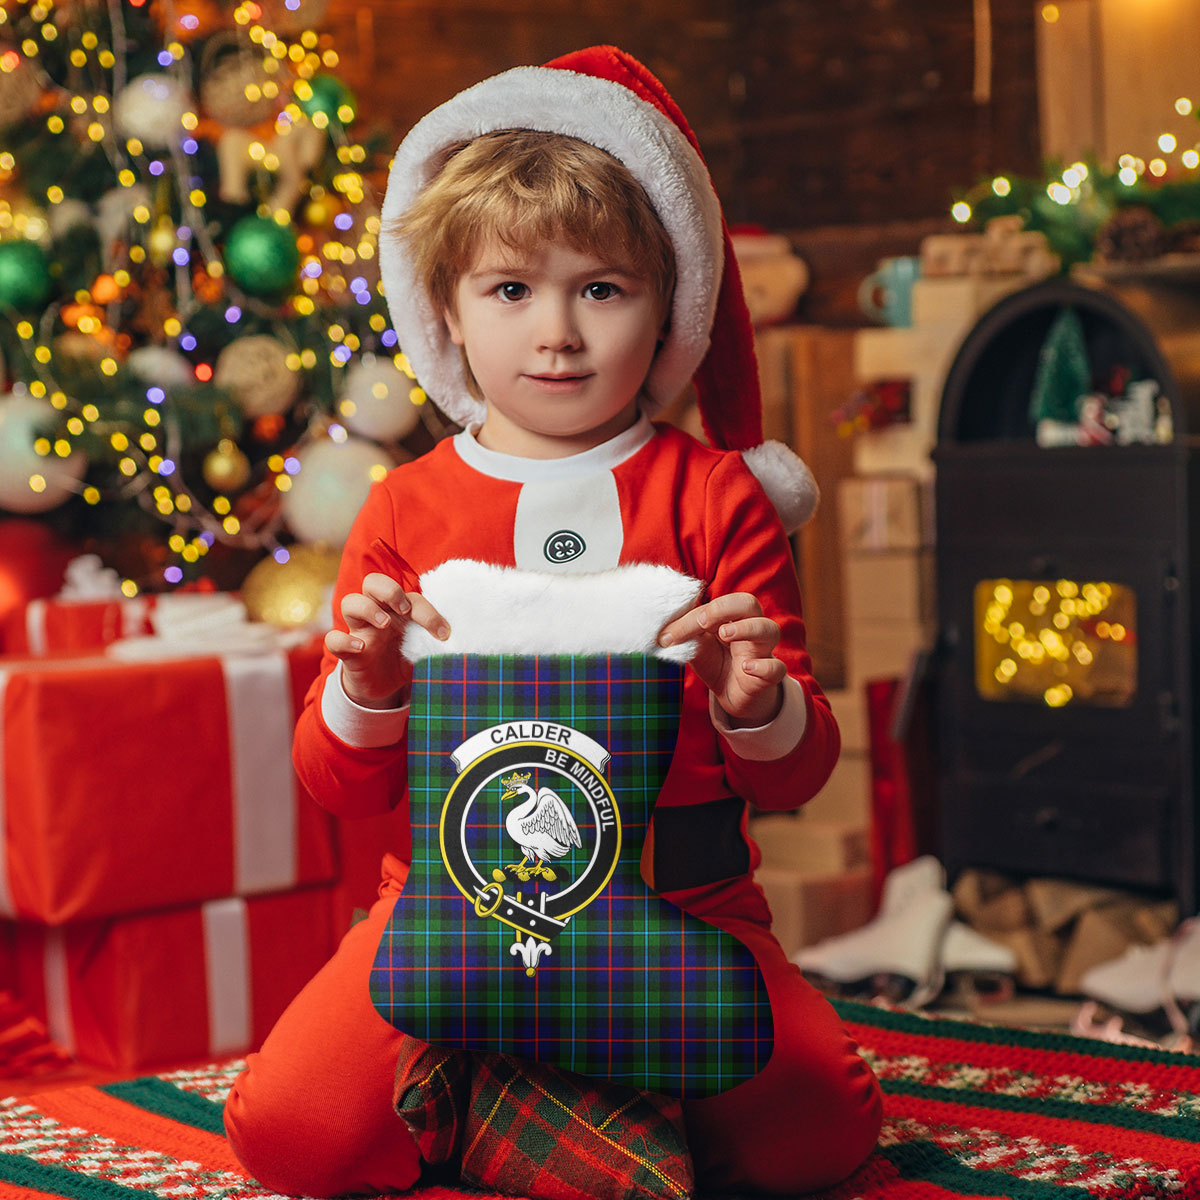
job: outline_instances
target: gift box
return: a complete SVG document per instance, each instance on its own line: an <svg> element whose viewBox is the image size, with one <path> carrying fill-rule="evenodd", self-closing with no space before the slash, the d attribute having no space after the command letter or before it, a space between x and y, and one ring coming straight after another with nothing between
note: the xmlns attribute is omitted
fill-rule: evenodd
<svg viewBox="0 0 1200 1200"><path fill-rule="evenodd" d="M290 754L294 717L319 666L320 644L312 642L289 651L151 662L121 662L105 656L48 656L36 659L0 658L0 814L5 840L0 859L0 914L52 925L205 901L231 895L257 895L333 880L338 866L332 820L295 780Z"/></svg>
<svg viewBox="0 0 1200 1200"><path fill-rule="evenodd" d="M152 595L127 599L87 600L35 599L13 614L6 626L4 648L7 653L43 654L49 652L75 652L99 649L120 639L152 633L151 620L155 599Z"/></svg>
<svg viewBox="0 0 1200 1200"><path fill-rule="evenodd" d="M335 941L327 886L252 898L225 898L200 905L52 928L22 921L15 925L15 967L19 992L30 1011L46 1022L51 1038L82 1061L124 1072L240 1054L259 1045L292 998L330 957Z"/></svg>

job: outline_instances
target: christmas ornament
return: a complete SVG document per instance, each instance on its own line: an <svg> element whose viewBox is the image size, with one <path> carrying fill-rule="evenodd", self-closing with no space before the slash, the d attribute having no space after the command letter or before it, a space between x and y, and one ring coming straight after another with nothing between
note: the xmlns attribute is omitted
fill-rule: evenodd
<svg viewBox="0 0 1200 1200"><path fill-rule="evenodd" d="M132 212L140 206L151 207L151 194L143 184L135 184L128 187L121 186L111 189L103 194L97 204L97 215L95 224L106 266L111 270L119 257L118 248L122 243L129 244L131 237Z"/></svg>
<svg viewBox="0 0 1200 1200"><path fill-rule="evenodd" d="M90 206L82 200L68 198L57 204L51 205L47 214L48 231L53 239L59 239L76 227L91 225L93 221L93 214Z"/></svg>
<svg viewBox="0 0 1200 1200"><path fill-rule="evenodd" d="M299 268L300 256L294 231L268 218L251 215L241 218L231 229L225 244L225 259L230 275L246 291L256 295L271 296L282 292L294 282Z"/></svg>
<svg viewBox="0 0 1200 1200"><path fill-rule="evenodd" d="M186 43L208 35L214 31L224 27L227 19L216 0L185 0L181 3L171 0L157 0L150 6L155 19L161 26L168 40L178 40Z"/></svg>
<svg viewBox="0 0 1200 1200"><path fill-rule="evenodd" d="M11 308L19 311L37 308L50 296L52 288L49 262L45 253L36 243L25 240L13 240L0 243L0 308Z"/></svg>
<svg viewBox="0 0 1200 1200"><path fill-rule="evenodd" d="M179 388L191 386L196 382L191 364L181 353L168 347L148 345L133 350L128 356L127 364L131 371L144 383L165 388Z"/></svg>
<svg viewBox="0 0 1200 1200"><path fill-rule="evenodd" d="M264 24L280 35L294 35L318 27L325 17L330 0L264 0L262 6L264 13Z"/></svg>
<svg viewBox="0 0 1200 1200"><path fill-rule="evenodd" d="M205 481L214 491L226 493L239 491L249 481L251 474L251 465L249 460L232 439L222 438L214 449L205 456L202 465L202 475Z"/></svg>
<svg viewBox="0 0 1200 1200"><path fill-rule="evenodd" d="M282 510L285 521L298 538L305 543L322 543L339 547L344 544L356 516L366 498L372 484L392 467L393 463L381 447L362 439L351 437L343 441L323 439L311 444L297 454L302 469L293 477L292 486L283 496Z"/></svg>
<svg viewBox="0 0 1200 1200"><path fill-rule="evenodd" d="M36 70L28 58L6 49L4 66L0 71L0 131L19 123L32 113L42 93L42 89ZM10 70L8 60L10 56L16 59Z"/></svg>
<svg viewBox="0 0 1200 1200"><path fill-rule="evenodd" d="M60 365L68 362L76 366L86 366L93 369L111 353L111 347L97 336L71 328L56 336L52 341L52 352L55 359Z"/></svg>
<svg viewBox="0 0 1200 1200"><path fill-rule="evenodd" d="M288 366L286 348L271 335L249 335L235 340L225 347L218 356L214 377L215 384L230 391L242 411L250 418L284 413L289 409L299 394L301 383L300 375Z"/></svg>
<svg viewBox="0 0 1200 1200"><path fill-rule="evenodd" d="M206 114L222 124L240 127L249 127L272 118L279 107L278 90L272 75L266 69L262 53L245 51L235 39L230 48L223 47L205 59L211 59L201 72L200 101Z"/></svg>
<svg viewBox="0 0 1200 1200"><path fill-rule="evenodd" d="M330 601L340 562L340 551L323 546L291 546L286 563L270 557L257 564L242 583L240 594L250 619L286 628L298 628L319 624L327 627L331 622Z"/></svg>
<svg viewBox="0 0 1200 1200"><path fill-rule="evenodd" d="M328 74L318 74L309 81L300 81L294 87L296 102L303 112L312 119L322 113L330 123L336 122L344 126L353 122L356 114L356 101L352 92L340 79Z"/></svg>
<svg viewBox="0 0 1200 1200"><path fill-rule="evenodd" d="M0 523L0 630L20 613L31 600L53 595L61 587L66 566L77 551L59 538L45 523L36 520L6 516Z"/></svg>
<svg viewBox="0 0 1200 1200"><path fill-rule="evenodd" d="M419 423L420 411L410 398L414 382L394 365L392 358L366 354L348 369L338 411L341 420L352 432L376 441L395 441L406 437Z"/></svg>
<svg viewBox="0 0 1200 1200"><path fill-rule="evenodd" d="M86 470L86 458L77 450L64 459L54 453L44 456L37 453L35 443L54 427L57 414L49 402L32 396L22 388L0 398L0 509L18 513L39 513L55 508L69 497Z"/></svg>
<svg viewBox="0 0 1200 1200"><path fill-rule="evenodd" d="M168 75L155 73L138 76L117 94L113 102L113 124L122 137L139 139L146 148L161 149L175 145L182 136L182 118L192 107L192 100L186 88L176 79Z"/></svg>
<svg viewBox="0 0 1200 1200"><path fill-rule="evenodd" d="M156 224L147 237L147 247L151 260L156 266L163 267L170 261L174 251L179 244L175 228L169 217L163 216Z"/></svg>
<svg viewBox="0 0 1200 1200"><path fill-rule="evenodd" d="M1140 205L1133 205L1118 210L1099 229L1096 236L1096 257L1105 262L1143 262L1161 255L1166 250L1167 238L1162 222L1150 208Z"/></svg>

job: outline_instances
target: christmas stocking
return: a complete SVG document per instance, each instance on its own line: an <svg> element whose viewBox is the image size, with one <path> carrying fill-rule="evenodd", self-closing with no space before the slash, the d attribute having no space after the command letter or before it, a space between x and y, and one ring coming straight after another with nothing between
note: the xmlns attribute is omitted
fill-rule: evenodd
<svg viewBox="0 0 1200 1200"><path fill-rule="evenodd" d="M397 1028L435 1046L504 1053L663 1094L691 1098L716 1094L752 1077L765 1066L773 1045L773 1024L765 984L750 952L739 940L668 903L645 886L639 863L651 811L670 763L678 725L684 666L644 654L437 655L416 662L409 719L409 785L413 843L412 869L377 954L371 977L371 996L378 1011Z"/></svg>

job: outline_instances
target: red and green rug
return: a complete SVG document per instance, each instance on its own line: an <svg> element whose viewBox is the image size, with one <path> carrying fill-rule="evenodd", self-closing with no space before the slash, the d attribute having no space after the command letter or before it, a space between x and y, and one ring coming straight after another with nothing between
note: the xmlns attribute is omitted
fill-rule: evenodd
<svg viewBox="0 0 1200 1200"><path fill-rule="evenodd" d="M1029 1033L839 1002L838 1007L883 1082L887 1116L878 1150L853 1177L817 1200L948 1200L955 1197L1009 1197L1013 1200L1124 1200L1130 1198L1200 1199L1200 1058L1051 1034ZM64 1197L73 1200L190 1200L203 1197L262 1200L271 1195L240 1171L221 1134L221 1103L237 1065L171 1073L101 1086L68 1087L0 1101L0 1200ZM481 1194L436 1186L407 1193L411 1200L440 1200Z"/></svg>

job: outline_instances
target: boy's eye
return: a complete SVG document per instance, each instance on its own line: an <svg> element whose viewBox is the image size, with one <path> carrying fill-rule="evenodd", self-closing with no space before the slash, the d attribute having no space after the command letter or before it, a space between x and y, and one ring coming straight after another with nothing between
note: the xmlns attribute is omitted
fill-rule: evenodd
<svg viewBox="0 0 1200 1200"><path fill-rule="evenodd" d="M585 293L589 299L598 300L606 300L611 298L617 294L618 290L615 284L607 282L592 282L585 288Z"/></svg>
<svg viewBox="0 0 1200 1200"><path fill-rule="evenodd" d="M510 301L520 300L526 295L527 291L526 285L522 283L513 281L509 281L499 285L497 291L499 295L503 300Z"/></svg>

